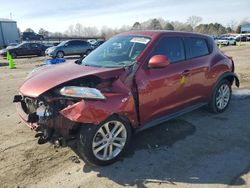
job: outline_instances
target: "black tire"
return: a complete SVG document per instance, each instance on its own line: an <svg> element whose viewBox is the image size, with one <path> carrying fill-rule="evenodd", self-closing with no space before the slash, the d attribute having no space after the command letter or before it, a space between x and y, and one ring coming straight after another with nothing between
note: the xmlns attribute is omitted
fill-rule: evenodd
<svg viewBox="0 0 250 188"><path fill-rule="evenodd" d="M117 161L124 153L128 148L129 143L131 136L131 128L129 123L125 121L118 117L114 116L109 118L98 126L92 125L88 126L84 125L79 129L79 133L77 139L77 150L79 154L84 160L86 162L93 165L108 165L113 163ZM94 155L94 147L93 145L95 140L98 138L99 130L104 128L106 124L107 124L112 127L112 124L108 124L113 122L117 121L123 124L122 132L124 127L126 131L126 138L123 147L120 152L119 152L113 157L113 152L111 152L113 158L110 159L104 160L99 159L95 153ZM108 149L107 148L108 151L111 144L112 146L112 151L119 150L120 149L112 144L116 142L112 140L112 143L108 143L106 140L106 144L102 142L99 146L103 147L101 146L107 145ZM106 138L108 134L106 131L106 135L105 139ZM98 152L100 152L105 149L103 149ZM115 125L116 126L114 123L113 129ZM117 128L119 130L120 128L121 127ZM103 152L103 157L104 155L104 151ZM103 140L102 138L101 141Z"/></svg>
<svg viewBox="0 0 250 188"><path fill-rule="evenodd" d="M63 58L64 56L64 52L63 51L59 51L56 53L56 57L59 58Z"/></svg>
<svg viewBox="0 0 250 188"><path fill-rule="evenodd" d="M222 80L217 84L213 90L213 92L210 100L208 105L208 109L210 112L217 113L221 113L225 111L229 104L230 103L232 90L231 89L231 84L228 80L224 79ZM223 86L228 87L229 91L229 97L224 107L220 108L218 103L217 98L219 98L220 92L220 88ZM223 103L226 101L224 100L223 100L224 102Z"/></svg>
<svg viewBox="0 0 250 188"><path fill-rule="evenodd" d="M13 59L15 59L17 56L18 55L14 52L11 52L10 54Z"/></svg>

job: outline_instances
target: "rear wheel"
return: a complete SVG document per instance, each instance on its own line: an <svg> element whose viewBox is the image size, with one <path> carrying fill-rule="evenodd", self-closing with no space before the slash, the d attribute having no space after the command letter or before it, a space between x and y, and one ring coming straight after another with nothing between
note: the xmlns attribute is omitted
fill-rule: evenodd
<svg viewBox="0 0 250 188"><path fill-rule="evenodd" d="M211 112L218 113L224 112L228 106L231 99L231 83L227 80L225 79L221 81L216 85L212 95L211 99L209 103L209 109Z"/></svg>
<svg viewBox="0 0 250 188"><path fill-rule="evenodd" d="M117 117L112 117L103 123L97 126L93 125L88 127L83 127L80 129L77 144L78 151L82 158L86 161L92 164L97 165L107 165L116 162L120 157L126 150L128 146L131 135L131 129L129 123Z"/></svg>

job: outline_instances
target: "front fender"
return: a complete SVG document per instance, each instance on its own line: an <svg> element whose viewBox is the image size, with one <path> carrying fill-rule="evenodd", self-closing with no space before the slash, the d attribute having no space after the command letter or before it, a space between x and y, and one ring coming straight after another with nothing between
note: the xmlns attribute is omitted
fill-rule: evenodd
<svg viewBox="0 0 250 188"><path fill-rule="evenodd" d="M110 93L105 95L106 96L106 100L81 100L81 101L69 106L64 109L60 111L60 114L69 119L72 121L80 123L85 123L97 125L99 124L109 117L114 114L119 114L128 118L132 126L136 127L138 125L137 118L134 101L133 96L130 94L114 93Z"/></svg>

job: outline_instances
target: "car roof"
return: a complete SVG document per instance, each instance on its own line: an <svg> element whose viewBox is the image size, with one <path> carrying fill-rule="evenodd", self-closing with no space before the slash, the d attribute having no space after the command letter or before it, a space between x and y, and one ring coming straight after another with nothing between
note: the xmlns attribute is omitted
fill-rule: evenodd
<svg viewBox="0 0 250 188"><path fill-rule="evenodd" d="M21 44L36 44L43 45L43 44L36 42L25 42L27 41L20 43Z"/></svg>
<svg viewBox="0 0 250 188"><path fill-rule="evenodd" d="M78 41L82 41L86 42L86 41L79 39L70 39L72 40L68 40L65 42Z"/></svg>
<svg viewBox="0 0 250 188"><path fill-rule="evenodd" d="M143 36L147 37L154 38L164 35L177 35L182 36L197 37L201 37L212 38L211 36L203 34L191 32L176 31L164 30L136 30L133 30L119 34L122 35L136 35Z"/></svg>

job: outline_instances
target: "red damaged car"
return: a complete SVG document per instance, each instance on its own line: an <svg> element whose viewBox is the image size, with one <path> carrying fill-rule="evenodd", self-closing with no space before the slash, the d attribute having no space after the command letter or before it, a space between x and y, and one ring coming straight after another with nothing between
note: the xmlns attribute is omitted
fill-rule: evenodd
<svg viewBox="0 0 250 188"><path fill-rule="evenodd" d="M208 36L194 33L158 31L133 31L125 33L119 34L106 42L82 60L46 67L29 75L27 79L20 88L19 94L14 97L18 112L22 120L40 136L39 143L50 141L63 142L69 139L76 139L79 153L85 160L93 164L104 165L116 162L129 146L129 142L132 134L138 131L158 124L206 105L210 111L217 113L223 112L229 104L231 96L231 87L234 82L239 88L239 81L234 72L234 61L218 50L212 38Z"/></svg>

